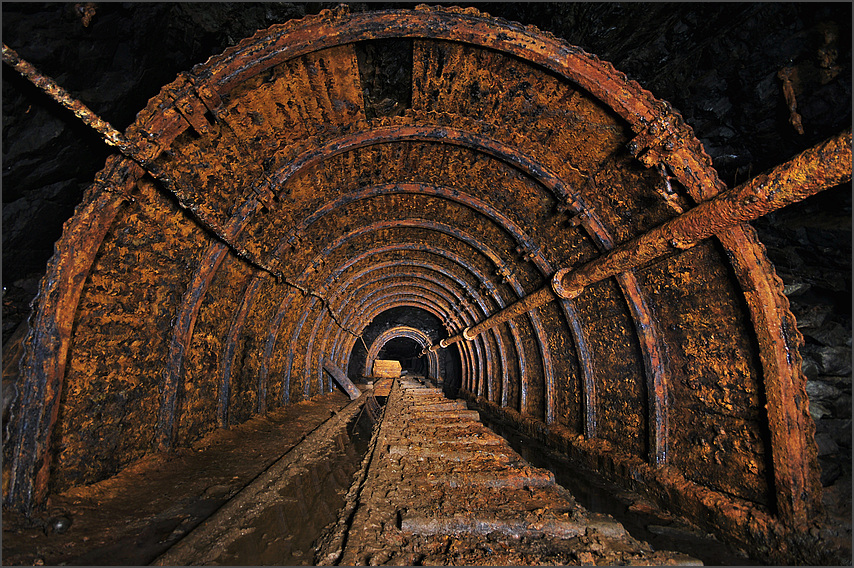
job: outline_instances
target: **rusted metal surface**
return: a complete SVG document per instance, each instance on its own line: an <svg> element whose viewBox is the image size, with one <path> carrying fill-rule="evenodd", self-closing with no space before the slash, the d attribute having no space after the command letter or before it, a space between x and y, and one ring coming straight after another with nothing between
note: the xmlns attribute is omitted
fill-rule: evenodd
<svg viewBox="0 0 854 568"><path fill-rule="evenodd" d="M480 424L478 414L444 398L439 390L426 387L416 380L401 379L393 387L383 421L376 435L375 453L352 493L356 504L337 525L347 524L346 540L325 534L314 560L319 564L432 564L442 560L444 549L439 543L453 537L455 563L542 564L548 562L568 563L570 557L587 562L673 563L691 560L685 556L667 552L654 552L629 536L624 527L608 516L589 513L556 484L553 472L532 467ZM483 540L488 536L491 543L484 551ZM547 546L530 545L545 541ZM503 498L494 500L497 491Z"/></svg>
<svg viewBox="0 0 854 568"><path fill-rule="evenodd" d="M35 312L31 315L25 356L21 363L23 386L14 407L12 419L15 425L14 451L7 485L4 474L4 490L6 502L26 512L36 503L42 502L47 494L49 472L53 458L49 450L51 437L58 417L74 316L83 286L101 243L113 219L129 198L135 183L143 174L140 168L128 160L114 157L87 191L74 216L64 227L64 238L57 246L57 253L48 265L46 278L41 281Z"/></svg>
<svg viewBox="0 0 854 568"><path fill-rule="evenodd" d="M328 371L339 385L347 394L351 400L356 400L361 395L361 391L352 383L344 372L330 361L326 358L323 362L324 369Z"/></svg>
<svg viewBox="0 0 854 568"><path fill-rule="evenodd" d="M446 347L462 340L472 340L476 335L561 297L567 299L577 298L587 286L623 272L640 267L676 249L683 250L690 248L700 241L746 221L750 221L821 191L851 180L851 132L849 131L808 150L783 165L711 200L703 203L663 225L576 269L562 268L553 275L551 286L546 286L454 337L440 341L439 346Z"/></svg>
<svg viewBox="0 0 854 568"><path fill-rule="evenodd" d="M352 257L329 275L329 279L336 280L340 279L342 273L358 264L399 250L407 252L407 256L418 253L428 253L433 259L433 265L425 264L425 266L433 266L438 258L446 259L454 264L463 268L466 274L474 277L476 282L481 284L488 283L488 275L484 274L473 264L466 259L449 251L426 245L412 245L401 244L397 245L369 249L359 255ZM522 347L517 326L511 323L510 330L516 355L515 361L519 367L520 373L524 375L526 368L526 356ZM346 345L338 347L345 335L339 330L331 352L335 353L342 353L345 358L350 350ZM496 306L501 307L504 301L493 286L485 286L485 290L489 293ZM343 304L347 301L348 295L343 287L337 290L331 295ZM502 383L502 399L506 405L509 401L509 390L506 383ZM503 375L502 381L511 381L511 375ZM408 263L407 258L402 261ZM350 338L351 345L354 340Z"/></svg>
<svg viewBox="0 0 854 568"><path fill-rule="evenodd" d="M125 195L103 194L104 212L80 213L58 245L58 256L39 296L38 327L27 348L26 383L34 387L22 410L7 502L26 510L45 496L49 468L51 432L59 432L66 447L53 464L57 484L109 475L99 440L118 439L116 454L139 456L159 441L162 450L186 445L213 428L330 391L322 366L326 358L353 378L361 369L349 367L360 333L387 311L409 305L441 321L458 364L461 393L551 439L558 448L595 464L599 459L629 486L642 478L657 496L694 515L724 519L710 531L750 533L744 511L758 511L757 540L781 527L801 527L819 513L815 458L797 347L799 335L773 270L751 229L739 224L742 210L762 215L761 204L783 205L782 192L755 201L751 184L721 198L728 220L690 207L725 191L701 145L676 112L599 59L535 29L497 21L472 10L425 8L352 14L342 9L271 27L184 74L155 97L123 136L134 145L145 139L152 150L151 169L196 219L155 206L149 193L135 215L115 215ZM369 79L353 45L385 38L406 40L411 96L397 116L368 117L362 93ZM122 320L125 305L146 306L137 317L142 348L105 323ZM635 240L672 227L655 262L645 265ZM126 395L96 425L85 403L100 392ZM559 280L559 303L548 281L557 267L566 267ZM97 462L85 478L74 478L89 455ZM840 147L827 151L849 166L851 157ZM776 177L765 188L790 187L792 180ZM152 258L169 258L156 270L146 270ZM494 328L482 320L493 311L500 315ZM120 172L122 192L134 185Z"/></svg>
<svg viewBox="0 0 854 568"><path fill-rule="evenodd" d="M412 339L421 345L422 347L430 344L430 338L421 330L407 326L400 326L388 330L378 337L370 347L366 360L365 370L363 376L369 376L368 371L386 343L398 337L403 337ZM430 362L428 379L438 380L438 360L434 353L429 359Z"/></svg>
<svg viewBox="0 0 854 568"><path fill-rule="evenodd" d="M138 163L151 175L178 197L182 206L192 212L204 226L244 259L275 275L279 274L262 261L253 258L249 252L234 243L234 235L227 224L221 224L207 211L199 207L192 197L192 191L188 192L184 191L180 184L176 184L168 172L153 160L164 150L156 143L152 143L145 137L128 138L102 119L81 102L75 99L50 78L40 73L31 64L20 58L16 52L3 44L3 61L11 66L61 105L70 110L87 125L100 134L106 143L119 149L124 155ZM185 95L179 99L170 93L170 97L174 99L175 107L180 110L182 116L201 134L210 134L213 130L202 116L204 110L199 99L187 99ZM183 76L178 82L169 86L170 89L179 89L186 80ZM256 204L252 202L245 202L244 207L252 208ZM172 137L162 137L163 142L167 141Z"/></svg>
<svg viewBox="0 0 854 568"><path fill-rule="evenodd" d="M365 234L387 228L393 228L409 227L414 228L423 227L452 236L480 251L495 264L501 266L501 261L497 253L480 245L474 237L446 225L420 219L400 220L391 223L374 223L362 227L359 231L355 231L348 235L342 236L340 240L329 244L322 253L321 257L327 257L331 251L342 247L347 240L353 239ZM530 319L535 331L535 336L539 345L539 350L542 356L546 384L550 384L552 375L550 354L546 348L545 334L537 314L530 314ZM523 293L521 286L514 276L507 275L508 282L518 295ZM526 399L527 389L523 385L522 392L523 396L522 401L523 407L527 407L528 403Z"/></svg>
<svg viewBox="0 0 854 568"><path fill-rule="evenodd" d="M228 404L230 399L231 373L237 348L238 339L243 331L247 316L264 282L264 276L252 280L243 296L240 309L236 312L230 326L223 352L223 356L220 362L220 382L218 391L217 420L220 427L228 427ZM266 408L266 383L259 382L258 413L263 414Z"/></svg>
<svg viewBox="0 0 854 568"><path fill-rule="evenodd" d="M356 292L352 288L357 281L376 272L382 274L387 270L402 266L423 269L425 274L438 273L455 283L466 293L473 294L477 305L482 313L488 313L487 303L464 279L460 278L444 267L433 264L403 260L405 261L390 261L382 262L376 261L369 267L357 272L351 277L343 282L331 292L331 296L345 301L349 298L354 296ZM506 359L500 335L496 334L496 339L502 364L502 368L506 368ZM320 352L326 352L328 341L323 343ZM437 378L439 375L432 375L428 378ZM329 325L330 333L335 326ZM332 351L333 356L336 350L333 346ZM425 346L429 346L429 340Z"/></svg>
<svg viewBox="0 0 854 568"><path fill-rule="evenodd" d="M737 224L752 220L821 191L838 185L851 179L851 130L804 152L792 160L756 178L709 201L704 202L658 228L639 237L604 256L578 269L562 269L554 275L554 289L561 297L570 298L576 297L586 285L645 264L676 249L686 250L698 242Z"/></svg>

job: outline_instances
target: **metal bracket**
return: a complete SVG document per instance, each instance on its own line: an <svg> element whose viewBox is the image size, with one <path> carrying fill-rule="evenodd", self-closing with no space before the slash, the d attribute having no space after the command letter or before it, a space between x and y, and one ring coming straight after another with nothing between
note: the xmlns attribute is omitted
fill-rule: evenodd
<svg viewBox="0 0 854 568"><path fill-rule="evenodd" d="M669 121L667 115L661 115L652 121L645 130L639 133L628 145L629 152L647 167L652 167L660 163L665 162L667 157L681 147L682 143L678 131Z"/></svg>
<svg viewBox="0 0 854 568"><path fill-rule="evenodd" d="M189 75L183 73L178 76L175 86L168 93L179 113L193 128L200 135L215 134L218 130L218 124L207 119L206 114L210 109L198 93L197 87ZM210 101L219 100L221 106L221 101L212 89L206 86L205 90Z"/></svg>
<svg viewBox="0 0 854 568"><path fill-rule="evenodd" d="M513 273L507 269L504 265L499 266L495 274L500 277L503 284L508 284Z"/></svg>

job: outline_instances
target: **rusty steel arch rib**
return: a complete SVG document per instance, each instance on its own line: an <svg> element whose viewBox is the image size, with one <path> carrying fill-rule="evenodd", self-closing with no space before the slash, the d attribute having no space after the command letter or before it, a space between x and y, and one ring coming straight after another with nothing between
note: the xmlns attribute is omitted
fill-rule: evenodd
<svg viewBox="0 0 854 568"><path fill-rule="evenodd" d="M444 294L441 285L426 279L420 279L414 282L391 284L368 291L360 299L359 303L354 303L352 308L348 312L346 321L356 320L359 328L364 327L369 322L368 315L373 319L379 312L380 307L384 311L396 306L394 302L419 298L424 301L429 301L431 305L439 310L433 314L441 318L451 318L456 322L460 323L460 329L476 319L476 315L466 310L455 310L454 305Z"/></svg>
<svg viewBox="0 0 854 568"><path fill-rule="evenodd" d="M569 193L559 177L542 164L507 145L471 132L457 129L400 125L384 127L374 128L368 132L332 140L319 149L312 149L295 158L282 170L267 177L265 182L277 187L285 185L287 180L300 170L336 154L357 148L393 141L410 140L429 140L475 148L492 156L507 161L536 179L560 198L575 204L576 211L584 216L583 227L605 244L610 240L596 216L582 205L583 200ZM664 412L666 397L662 366L658 363L661 359L661 347L656 335L653 322L647 313L640 289L632 283L632 276L620 276L620 286L632 288L626 292L626 299L640 320L637 329L645 355L645 364L651 384L651 401L654 406L651 435L656 450L651 452L651 460L656 463L664 461L666 437L666 420ZM553 422L554 393L549 354L544 350L546 361L546 423ZM595 402L591 396L587 404L590 416L587 420L589 436L595 436ZM298 235L326 211L321 210L306 219L294 233ZM580 357L587 384L592 385L589 379L593 372L584 353ZM293 235L288 235L277 245L273 258L292 240ZM548 265L540 255L533 255L532 260L540 269L547 269ZM232 217L231 222L243 227L247 218ZM575 345L584 345L583 337L575 332ZM480 204L473 200L459 200L467 205L475 207ZM351 202L359 197L343 197L341 203ZM532 246L528 239L520 239L520 245ZM251 198L240 210L250 210ZM571 315L564 305L564 313L568 319ZM518 231L512 231L515 237L520 238ZM578 327L570 323L571 331ZM181 369L177 361L173 367ZM586 392L594 393L592 388ZM513 225L507 225L509 231Z"/></svg>
<svg viewBox="0 0 854 568"><path fill-rule="evenodd" d="M375 292L388 296L392 294L397 287L407 291L417 291L422 288L440 293L443 289L446 295L453 296L441 281L427 275L420 275L403 284L390 284L375 291L369 291L364 295L354 295L351 313L361 308L362 302L370 302ZM478 315L470 305L459 309L456 304L449 303L450 313L466 316L463 322L466 324L477 319ZM480 376L489 378L492 374L493 358L491 350L484 346L485 357L477 357L479 364L485 364L485 370L480 371ZM382 275L368 283L363 288L376 286L384 280L392 278L399 278L398 274ZM480 342L475 347L480 354ZM499 360L503 359L503 355L499 355Z"/></svg>
<svg viewBox="0 0 854 568"><path fill-rule="evenodd" d="M325 314L321 314L317 319L312 334L312 339L306 349L308 354L306 359L312 363L306 366L305 371L306 375L312 371L318 374L322 371L321 366L318 361L325 351L322 349L317 353L313 346L313 340L325 318ZM422 275L418 276L405 274L394 273L390 274L386 273L372 281L364 284L363 288L379 283L383 280L400 278L402 276L413 276L413 282L426 281L441 287L446 295L449 291L440 280ZM359 298L359 301L352 302L352 306L354 310L360 309L362 296L358 296L354 292L353 299ZM418 288L410 283L406 285L416 289ZM363 376L368 376L366 372ZM477 315L472 316L476 319Z"/></svg>
<svg viewBox="0 0 854 568"><path fill-rule="evenodd" d="M348 293L350 286L363 277L377 271L384 271L393 267L412 268L419 268L440 274L461 287L464 293L472 295L482 314L488 314L489 310L483 298L466 282L442 267L412 260L406 260L398 262L390 261L376 263L356 273L338 287L332 294L334 298L356 298L355 291ZM498 347L498 355L501 368L507 369L507 361L503 342L498 331L494 330L494 337ZM336 325L332 320L327 323L327 332L319 350L319 354L325 353L328 335ZM401 275L390 275L386 273L371 281L363 283L360 287L366 286L375 281L389 277L397 277ZM416 280L420 277L413 275ZM354 307L359 305L353 302ZM421 346L426 349L430 346ZM335 352L333 348L331 355Z"/></svg>
<svg viewBox="0 0 854 568"><path fill-rule="evenodd" d="M167 161L160 152L182 148L190 128L203 139L213 131L232 137L241 148L260 157L233 185L229 178L218 179L222 211L204 200L203 187L184 183L165 185L217 236L196 267L179 306L162 375L163 389L156 428L161 447L170 447L177 435L178 401L199 310L228 250L236 251L242 260L280 277L287 246L297 234L288 234L271 250L245 235L279 209L288 213L293 180L328 159L359 148L414 142L454 145L499 158L552 189L558 202L585 215L581 226L607 251L613 238L596 219L597 209L580 197L583 190L599 186L580 186L553 173L513 137L494 139L466 127L451 127L457 116L431 117L414 109L403 117L366 121L360 88L350 101L357 107L350 122L342 121L327 133L306 139L304 149L292 142L259 155L264 142L242 139L239 120L223 114L229 99L247 95L244 87L265 72L296 58L343 46L342 59L355 63L352 43L387 38L412 38L422 43L445 42L477 47L514 57L515 64L545 70L582 89L627 123L635 137L624 142L641 167L667 166L694 201L703 202L726 188L691 130L674 111L603 61L536 29L491 19L473 10L424 9L352 14L343 9L276 26L256 34L165 87L127 131L130 142L147 140L158 166ZM797 527L818 515L820 504L812 431L797 348L800 338L779 281L751 227L742 224L717 237L727 257L719 262L733 269L738 285L732 294L745 300L761 363L759 383L769 403L764 419L770 429L772 465L767 481L774 490L774 518ZM103 193L90 196L66 228L40 289L22 369L27 398L21 399L8 503L27 511L45 498L50 467L50 437L54 429L74 336L72 331L85 279L102 247L104 236L120 217L122 198ZM686 487L654 468L669 459L668 436L669 383L674 380L664 359L665 339L636 274L624 273L615 277L643 353L649 415L648 469L639 474L683 495L702 512L713 509L700 482L689 478ZM256 412L265 409L267 378L273 365L282 362L276 342L289 310L297 310L284 329L299 350L306 346L302 328L320 299L314 295L300 302L292 282L271 284L282 299L263 327L264 349L260 359ZM263 285L258 277L224 313L230 314L215 331L228 345L219 362L218 421L226 423L235 345L247 319L256 313L254 297ZM577 306L563 302L563 316L575 341L586 397L585 427L589 437L596 437L597 361L585 334L591 333L574 311ZM458 345L472 396L490 394L492 388L482 382L492 349L486 340ZM552 354L545 339L546 323L530 318L543 360L544 425L552 425L557 385L548 356L562 363L562 354ZM128 162L118 171L115 158L110 166L111 183L127 193L143 172ZM315 339L328 315L322 307L308 338L305 368L308 373ZM494 265L507 269L515 295L523 297L525 288L513 276L514 263L502 263L500 253ZM520 375L521 410L528 413L528 372ZM531 261L547 277L553 265L535 249ZM312 286L320 273L308 262L298 280ZM465 231L445 223L446 233L469 243L476 241ZM579 451L611 459L600 447L568 444ZM612 470L637 468L631 458L614 457ZM333 348L353 342L338 330ZM270 171L259 165L266 157L279 164ZM292 349L286 361L288 381L295 354ZM351 65L348 81L358 83L358 70ZM524 364L521 338L516 344L520 367ZM288 401L290 384L283 386L280 402ZM400 294L387 305L413 300ZM83 252L72 261L67 258L70 249ZM202 117L207 109L215 119L211 125ZM489 292L500 309L501 294ZM510 333L519 338L515 324L508 322ZM505 407L508 389L502 384L502 402ZM226 185L248 190L230 193ZM435 231L442 223L420 226ZM409 220L396 228L418 226ZM533 240L529 243L543 247L551 244ZM378 222L373 229L393 228ZM445 317L460 317L451 309ZM739 528L748 521L734 520Z"/></svg>
<svg viewBox="0 0 854 568"><path fill-rule="evenodd" d="M539 246L511 219L487 203L462 191L418 183L396 183L364 188L354 192L350 192L328 203L308 216L283 239L276 251L282 250L285 244L293 241L295 235L304 234L315 221L347 204L379 195L410 193L425 195L434 195L460 203L488 217L513 237L519 247L534 251L529 258L545 277L555 272L548 261L543 257ZM645 339L643 343L649 375L657 377L656 384L664 383L655 372L661 373L660 366L655 363L660 360L658 342L653 339L646 339L655 332L635 284L629 296L633 309L645 323L637 327ZM566 317L576 345L581 345L579 356L586 384L590 385L593 372L590 367L589 358L583 349L584 341L578 330L577 322L573 322L573 312L568 301L562 301L561 306ZM610 239L594 213L586 213L583 227L601 242L610 244ZM589 437L595 436L595 405L593 395L594 391L590 387L587 406L589 414L587 432ZM520 158L513 161L524 166L525 171L530 175L547 170L544 166L532 163L528 158ZM663 397L655 397L656 417L663 412L660 403ZM478 141L475 145L480 148L490 148L490 143ZM336 142L335 147L342 152L347 147ZM557 193L557 184L551 182L551 189ZM553 180L556 176L549 174L549 181ZM658 435L655 439L660 440L666 437ZM655 422L666 424L663 419ZM468 144L472 145L470 133ZM364 144L375 143L373 139ZM624 287L629 285L621 282Z"/></svg>
<svg viewBox="0 0 854 568"><path fill-rule="evenodd" d="M321 253L315 258L315 262L324 257L331 251L342 246L347 240L385 228L424 228L449 235L469 245L490 260L500 271L504 270L508 272L506 279L519 298L523 297L525 292L515 275L508 270L499 255L465 232L443 223L428 220L409 219L396 221L384 221L371 223L340 237L326 246ZM544 377L544 394L546 398L545 407L547 418L552 418L550 413L553 406L553 380L552 361L545 332L539 316L536 312L528 312L527 317L533 327L543 365ZM528 385L523 376L523 383L520 389L522 397L521 405L524 414L535 413L527 407Z"/></svg>
<svg viewBox="0 0 854 568"><path fill-rule="evenodd" d="M327 279L334 280L347 269L360 261L375 255L396 250L407 250L427 252L444 257L461 266L468 272L475 276L479 282L486 282L486 277L479 272L476 267L470 264L463 258L452 253L421 244L411 245L399 244L397 245L368 250L353 258L343 265L332 270ZM275 318L276 324L272 326L265 352L265 358L261 368L266 371L271 350L278 332L278 325L282 319L292 296L288 296L288 303L279 309ZM493 298L499 307L503 305L501 298L493 292ZM339 348L333 347L332 353L337 353ZM340 329L337 334L339 338L344 331ZM340 340L336 339L335 345L337 346ZM522 356L521 364L524 364L524 356ZM521 344L516 336L517 345ZM342 357L346 356L347 349L344 349L345 353Z"/></svg>
<svg viewBox="0 0 854 568"><path fill-rule="evenodd" d="M342 236L339 240L327 245L327 251L341 246L349 239L354 238L383 226L395 226L408 225L405 223L384 222L375 224L369 229L363 229L352 232L350 235ZM293 362L294 354L292 350L288 355L284 376L289 380L290 376L291 366ZM305 319L302 319L298 327L294 332L296 334L301 330L302 326L305 322ZM295 341L296 335L291 336L291 344ZM306 273L297 280L300 281L304 280ZM418 226L418 223L409 223L410 226ZM324 258L323 253L316 258ZM261 368L266 370L266 364ZM451 229L448 233L454 233ZM421 226L429 226L429 224Z"/></svg>
<svg viewBox="0 0 854 568"><path fill-rule="evenodd" d="M73 217L63 227L63 235L55 246L55 253L48 264L46 277L41 280L34 310L29 317L29 331L25 341L25 354L20 363L24 389L19 389L15 402L15 451L6 501L26 511L46 497L50 460L47 450L53 426L57 418L70 339L72 321L84 282L100 245L113 220L133 190L134 183L144 175L144 171L131 161L113 155L85 194Z"/></svg>
<svg viewBox="0 0 854 568"><path fill-rule="evenodd" d="M367 325L368 322L379 314L390 309L400 307L416 307L426 310L439 318L445 311L445 307L435 300L442 300L435 295L428 298L423 296L408 294L399 294L395 295L381 295L374 299L372 303L366 306L364 314L353 314L352 317L359 319L359 326ZM473 353L474 346L465 346L459 350L463 365L463 378L473 376L476 371ZM349 338L345 351L350 351L356 338ZM344 366L344 370L349 373L349 357Z"/></svg>
<svg viewBox="0 0 854 568"><path fill-rule="evenodd" d="M428 252L448 259L462 267L484 286L499 309L504 307L505 303L494 286L490 285L487 277L474 266L461 257L449 251L445 251L421 244L413 244L407 245L399 244L393 246L381 247L369 250L356 257L352 258L344 265L335 269L330 273L329 278L336 279L349 267L368 257L396 250L407 250ZM515 323L511 321L508 326L514 342L514 347L517 354L517 362L520 368L520 375L524 375L526 371L525 355L518 329ZM348 347L340 347L343 330L339 329L336 333L336 338L333 343L332 353L342 353L338 362L343 364L342 360L347 357ZM508 406L507 394L507 384L502 384L502 406ZM351 345L356 340L352 338Z"/></svg>
<svg viewBox="0 0 854 568"><path fill-rule="evenodd" d="M426 12L401 24L402 18L390 16L385 19L386 28L382 31L361 32L348 29L345 33L326 22L318 24L330 44L366 37L388 37L413 36L440 37L485 45L495 49L503 49L562 73L582 85L607 103L631 123L638 133L658 118L663 121L665 127L672 127L671 115L660 115L661 107L653 104L649 94L595 59L550 38L544 41L538 36L534 41L527 30L513 29L514 34L502 35L500 39L485 32L484 39L472 30L484 26L475 15L463 18L470 24L448 31L442 17ZM679 147L675 155L671 154L669 163L680 180L703 197L711 195L723 186L710 169L709 161L697 143L688 148ZM218 85L220 90L228 91L227 85L246 70L232 69ZM317 49L314 45L296 42L293 52L279 56L283 58L292 57L302 50ZM272 58L284 49L282 45L276 45L276 49L267 50L271 54L261 58L265 67L274 64ZM436 22L430 33L419 33L412 30L430 19ZM280 35L271 34L263 40L272 44L283 42L282 37L288 30ZM404 25L412 26L401 33L393 28ZM229 57L237 59L237 53L223 55L223 59ZM335 35L347 33L345 41ZM682 157L682 168L676 165ZM700 167L690 167L694 162Z"/></svg>
<svg viewBox="0 0 854 568"><path fill-rule="evenodd" d="M417 342L423 348L428 347L433 343L428 335L419 329L406 326L398 326L389 329L379 336L372 344L369 350L364 370L364 376L368 376L369 370L383 347L391 340L401 337L411 339ZM428 355L429 359L430 378L437 378L436 374L438 371L438 355L434 352Z"/></svg>

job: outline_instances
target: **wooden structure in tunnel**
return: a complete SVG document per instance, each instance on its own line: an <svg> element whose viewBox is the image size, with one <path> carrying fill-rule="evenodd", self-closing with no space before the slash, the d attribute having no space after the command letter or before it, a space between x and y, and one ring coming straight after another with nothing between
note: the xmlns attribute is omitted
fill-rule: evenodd
<svg viewBox="0 0 854 568"><path fill-rule="evenodd" d="M210 431L332 390L323 360L346 370L359 335L378 315L400 306L424 310L443 322L448 338L543 286L558 267L581 265L726 190L691 129L672 108L596 57L532 28L495 20L474 11L446 8L350 14L343 9L273 26L210 59L162 89L124 134L143 149L158 182L131 158L111 157L65 228L41 285L21 368L24 388L14 413L12 455L3 479L6 504L29 511L50 492L104 479L147 452L187 445ZM654 497L731 540L764 548L769 556L795 554L791 540L820 516L818 468L798 349L801 339L778 278L752 228L742 224L684 251L678 247L655 263L590 286L577 298L551 303L453 348L461 363L461 394L485 409L539 433L560 449L627 485L646 487ZM366 53L394 49L410 68L403 97L376 87ZM429 331L399 327L382 341L400 337L430 338Z"/></svg>

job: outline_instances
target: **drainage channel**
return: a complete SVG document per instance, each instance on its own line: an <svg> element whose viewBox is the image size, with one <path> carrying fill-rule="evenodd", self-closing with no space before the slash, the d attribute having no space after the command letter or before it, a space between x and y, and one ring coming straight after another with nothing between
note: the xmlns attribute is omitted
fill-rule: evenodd
<svg viewBox="0 0 854 568"><path fill-rule="evenodd" d="M582 506L591 511L610 515L620 522L633 537L648 543L656 550L675 550L699 559L706 565L763 565L707 534L703 534L646 501L639 495L627 491L601 478L596 477L595 473L573 463L531 438L502 423L484 420L484 425L503 438L526 460L535 466L549 470L555 475L556 482L570 492Z"/></svg>
<svg viewBox="0 0 854 568"><path fill-rule="evenodd" d="M339 412L306 437L301 443L269 468L210 517L154 561L152 565L313 565L313 545L325 527L336 521L339 510L345 505L345 495L369 445L373 423L370 414L362 411L369 395L365 394Z"/></svg>

